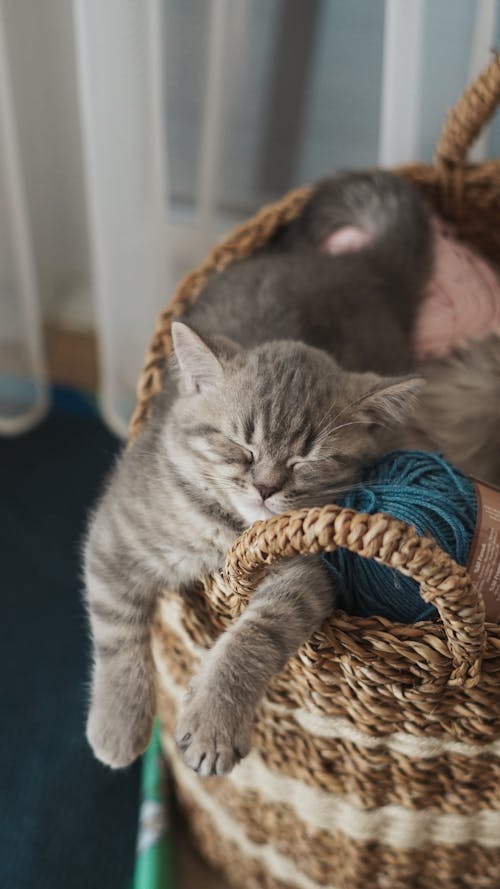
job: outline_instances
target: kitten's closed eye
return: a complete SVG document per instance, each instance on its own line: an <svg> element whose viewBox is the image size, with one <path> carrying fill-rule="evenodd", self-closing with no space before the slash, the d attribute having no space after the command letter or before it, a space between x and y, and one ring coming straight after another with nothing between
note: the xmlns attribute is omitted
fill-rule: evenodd
<svg viewBox="0 0 500 889"><path fill-rule="evenodd" d="M216 431L210 434L208 438L210 444L217 453L218 457L223 457L228 462L236 462L247 465L251 465L254 460L253 453L247 448L225 435L224 433Z"/></svg>
<svg viewBox="0 0 500 889"><path fill-rule="evenodd" d="M333 454L331 455L324 455L308 458L290 458L287 462L287 468L299 471L303 469L312 468L310 469L332 466L344 466L352 462L352 458L341 454Z"/></svg>

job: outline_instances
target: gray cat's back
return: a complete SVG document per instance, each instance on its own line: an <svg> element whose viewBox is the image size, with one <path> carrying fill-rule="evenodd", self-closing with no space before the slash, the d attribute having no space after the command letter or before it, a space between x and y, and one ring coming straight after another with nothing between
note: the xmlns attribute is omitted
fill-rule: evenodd
<svg viewBox="0 0 500 889"><path fill-rule="evenodd" d="M346 370L370 370L382 373L395 373L408 369L411 365L408 335L387 303L384 278L369 257L355 254L333 257L305 253L257 256L236 264L211 279L195 304L181 318L203 336L224 335L249 348L271 340L294 339L332 354Z"/></svg>
<svg viewBox="0 0 500 889"><path fill-rule="evenodd" d="M248 348L274 339L294 339L329 352L347 370L399 373L411 367L410 333L415 312L431 270L432 244L429 214L416 189L408 182L390 173L346 173L318 184L296 220L277 234L267 249L211 277L196 302L182 318L202 335L225 335ZM323 247L326 236L346 226L356 226L370 237L370 243L358 252L331 256Z"/></svg>

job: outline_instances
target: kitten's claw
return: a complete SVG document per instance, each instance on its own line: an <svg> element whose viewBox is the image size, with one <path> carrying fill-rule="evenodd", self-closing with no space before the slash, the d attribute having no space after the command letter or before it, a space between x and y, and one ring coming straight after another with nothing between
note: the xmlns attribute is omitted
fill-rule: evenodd
<svg viewBox="0 0 500 889"><path fill-rule="evenodd" d="M176 742L186 764L203 777L228 774L250 750L250 736L253 713L243 717L233 712L228 712L220 701L213 701L210 696L201 693L188 694L181 712L176 731Z"/></svg>
<svg viewBox="0 0 500 889"><path fill-rule="evenodd" d="M206 758L206 754L204 751L201 756L197 766L196 766L194 770L199 773L201 772L202 765Z"/></svg>

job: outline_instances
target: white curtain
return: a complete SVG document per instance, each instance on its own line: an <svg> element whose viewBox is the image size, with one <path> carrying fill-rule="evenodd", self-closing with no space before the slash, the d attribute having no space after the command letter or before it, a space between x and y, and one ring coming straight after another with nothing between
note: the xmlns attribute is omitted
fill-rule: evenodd
<svg viewBox="0 0 500 889"><path fill-rule="evenodd" d="M125 435L141 361L158 311L167 302L174 283L230 225L298 183L312 180L337 168L430 159L443 116L468 81L484 65L500 34L499 0L206 0L0 0L0 433L21 432L42 417L50 403L43 347L43 323L96 331L99 355L100 403L104 418L117 433ZM475 158L500 155L500 127L496 122L475 150Z"/></svg>

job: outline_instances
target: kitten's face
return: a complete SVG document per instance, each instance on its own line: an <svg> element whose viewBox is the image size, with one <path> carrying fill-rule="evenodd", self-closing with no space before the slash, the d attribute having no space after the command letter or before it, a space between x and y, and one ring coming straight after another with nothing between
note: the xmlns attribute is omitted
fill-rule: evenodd
<svg viewBox="0 0 500 889"><path fill-rule="evenodd" d="M363 467L384 451L382 429L404 411L404 401L410 401L418 383L412 380L381 381L374 375L345 373L327 354L296 342L284 341L268 343L246 353L224 343L217 356L185 325L176 324L175 349L181 372L183 393L174 407L170 423L172 444L181 473L245 525L294 508L318 506L335 501L336 496L359 478Z"/></svg>

